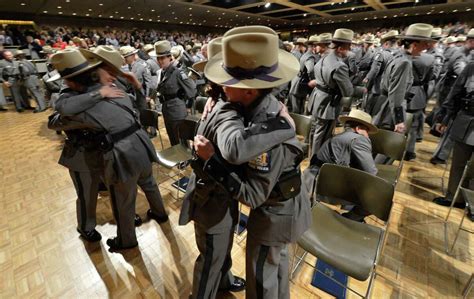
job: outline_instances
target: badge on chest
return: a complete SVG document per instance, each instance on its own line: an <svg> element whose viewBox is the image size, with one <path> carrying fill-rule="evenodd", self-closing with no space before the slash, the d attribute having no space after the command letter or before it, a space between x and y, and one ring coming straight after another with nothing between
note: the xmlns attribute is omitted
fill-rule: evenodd
<svg viewBox="0 0 474 299"><path fill-rule="evenodd" d="M264 172L269 172L271 163L270 155L269 151L258 156L254 159L248 162L248 166L253 169Z"/></svg>

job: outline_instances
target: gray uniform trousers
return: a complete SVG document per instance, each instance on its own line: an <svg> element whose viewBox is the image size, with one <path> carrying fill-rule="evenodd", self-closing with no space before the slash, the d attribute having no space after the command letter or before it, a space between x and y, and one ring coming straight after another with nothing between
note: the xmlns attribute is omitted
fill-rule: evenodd
<svg viewBox="0 0 474 299"><path fill-rule="evenodd" d="M411 110L413 111L408 111L413 114L413 122L408 134L407 147L407 152L415 153L415 147L416 141L419 135L420 127L423 128L423 124L424 114L422 110Z"/></svg>
<svg viewBox="0 0 474 299"><path fill-rule="evenodd" d="M18 81L14 81L9 83L13 84L9 87L11 95L13 99L16 109L22 109L25 105L25 104L21 91L21 85ZM29 102L28 105L25 107L29 107Z"/></svg>
<svg viewBox="0 0 474 299"><path fill-rule="evenodd" d="M28 90L35 100L37 104L37 109L42 110L46 109L46 105L43 93L40 87L37 76L35 75L29 75L23 82L23 86ZM27 100L27 98L24 99Z"/></svg>
<svg viewBox="0 0 474 299"><path fill-rule="evenodd" d="M433 157L435 157L439 159L447 161L451 152L453 148L454 143L451 137L449 132L451 131L451 123L447 128L445 132L442 136L433 154Z"/></svg>
<svg viewBox="0 0 474 299"><path fill-rule="evenodd" d="M7 105L7 104L3 90L3 86L0 85L0 107L5 106L3 105Z"/></svg>
<svg viewBox="0 0 474 299"><path fill-rule="evenodd" d="M466 165L474 151L474 146L458 141L454 141L452 162L450 172L448 184L448 188L446 198L451 199L453 198L455 194L462 177L463 172ZM455 200L457 201L461 201L462 196L458 196ZM468 185L463 185L463 187L470 187L468 182Z"/></svg>
<svg viewBox="0 0 474 299"><path fill-rule="evenodd" d="M287 279L289 274L289 262L287 244L283 244L279 246L270 246L264 245L248 236L246 247L246 269L247 277L251 277L256 279L248 279L246 287L246 298L269 298L276 298L281 299L290 298L289 280Z"/></svg>
<svg viewBox="0 0 474 299"><path fill-rule="evenodd" d="M75 171L70 169L69 172L77 193L76 207L76 211L78 226L79 229L83 231L92 231L96 225L96 209L99 186L101 180L101 176L100 172L86 171Z"/></svg>

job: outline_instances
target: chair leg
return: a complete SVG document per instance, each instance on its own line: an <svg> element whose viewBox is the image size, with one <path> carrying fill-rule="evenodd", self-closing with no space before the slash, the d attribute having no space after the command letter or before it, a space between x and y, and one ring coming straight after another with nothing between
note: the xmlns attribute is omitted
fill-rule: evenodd
<svg viewBox="0 0 474 299"><path fill-rule="evenodd" d="M307 253L305 250L303 254L300 258L297 254L298 248L299 248L298 244L295 243L294 246L294 254L293 256L291 266L292 264L290 275L290 280L292 279L294 274L298 268L301 263L304 259L306 257ZM297 258L298 260L295 266L295 261Z"/></svg>
<svg viewBox="0 0 474 299"><path fill-rule="evenodd" d="M163 142L161 134L159 127L156 128L157 132L158 135L160 140L161 148L163 151L164 147Z"/></svg>
<svg viewBox="0 0 474 299"><path fill-rule="evenodd" d="M450 248L447 252L450 255L452 252L459 236L461 229L462 231L462 226L467 213L468 213L467 208L464 211L464 213L459 225L454 239L452 244ZM454 203L454 200L453 201Z"/></svg>
<svg viewBox="0 0 474 299"><path fill-rule="evenodd" d="M462 293L463 299L467 299L470 292L474 285L474 273L473 273L467 283Z"/></svg>

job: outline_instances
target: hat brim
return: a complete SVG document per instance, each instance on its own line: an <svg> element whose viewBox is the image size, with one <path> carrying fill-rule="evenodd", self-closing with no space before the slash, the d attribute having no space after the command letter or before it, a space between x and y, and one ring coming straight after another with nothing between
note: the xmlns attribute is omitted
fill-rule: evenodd
<svg viewBox="0 0 474 299"><path fill-rule="evenodd" d="M94 63L89 63L89 65L73 73L69 74L65 76L61 76L59 73L48 79L47 82L51 82L56 81L60 79L67 79L76 76L89 70L94 68L102 63L102 61L98 61Z"/></svg>
<svg viewBox="0 0 474 299"><path fill-rule="evenodd" d="M207 63L207 60L203 61L201 61L193 64L192 67L195 70L199 72L204 72L204 69Z"/></svg>
<svg viewBox="0 0 474 299"><path fill-rule="evenodd" d="M436 40L430 37L413 36L397 35L396 38L398 39L405 40L422 41L436 41Z"/></svg>
<svg viewBox="0 0 474 299"><path fill-rule="evenodd" d="M322 40L324 41L318 41L314 43L316 44L329 44L333 41L329 40Z"/></svg>
<svg viewBox="0 0 474 299"><path fill-rule="evenodd" d="M162 53L163 54L156 53L156 52L155 50L156 56L157 57L162 57L169 56L173 56L171 52L170 50L170 52Z"/></svg>
<svg viewBox="0 0 474 299"><path fill-rule="evenodd" d="M106 58L95 53L89 50L85 49L79 49L83 56L90 61L99 60L105 63L109 66L111 67L120 74L124 74L124 72L122 69L118 68L110 61Z"/></svg>
<svg viewBox="0 0 474 299"><path fill-rule="evenodd" d="M339 121L342 123L346 123L344 122L350 121L362 124L363 125L368 128L368 133L370 134L374 134L378 132L378 128L374 125L371 123L369 123L358 118L350 117L351 116L341 115L343 116L339 116Z"/></svg>
<svg viewBox="0 0 474 299"><path fill-rule="evenodd" d="M231 79L235 79L224 70L223 65L223 52L221 52L209 59L205 67L204 71L206 78L215 83L220 85L238 88L255 89L263 89L277 87L292 80L296 76L299 71L300 66L296 57L292 54L284 50L278 49L278 66L276 70L268 75L279 79L272 81L267 81L255 78L251 79L244 79L232 84L228 83Z"/></svg>

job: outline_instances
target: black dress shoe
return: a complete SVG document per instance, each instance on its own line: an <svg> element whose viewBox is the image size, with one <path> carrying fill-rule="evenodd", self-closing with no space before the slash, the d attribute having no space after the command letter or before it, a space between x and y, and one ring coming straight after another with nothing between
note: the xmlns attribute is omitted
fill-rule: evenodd
<svg viewBox="0 0 474 299"><path fill-rule="evenodd" d="M416 138L416 142L419 143L421 143L423 140L423 138Z"/></svg>
<svg viewBox="0 0 474 299"><path fill-rule="evenodd" d="M151 219L154 219L156 222L161 223L167 222L169 218L168 215L160 216L152 211L150 208L147 212L147 216Z"/></svg>
<svg viewBox="0 0 474 299"><path fill-rule="evenodd" d="M115 251L129 249L133 248L138 246L138 243L134 244L135 245L125 246L121 245L117 237L115 238L111 238L106 241L106 243L109 247L110 252L111 251Z"/></svg>
<svg viewBox="0 0 474 299"><path fill-rule="evenodd" d="M96 242L101 240L101 234L97 231L95 229L91 231L84 231L78 228L77 229L77 230L83 239L84 239L89 242Z"/></svg>
<svg viewBox="0 0 474 299"><path fill-rule="evenodd" d="M438 157L433 157L430 159L430 163L435 165L440 164L446 164L446 160L439 159Z"/></svg>
<svg viewBox="0 0 474 299"><path fill-rule="evenodd" d="M8 111L8 109L3 107L4 106L0 106L0 111Z"/></svg>
<svg viewBox="0 0 474 299"><path fill-rule="evenodd" d="M235 276L234 279L234 281L229 287L225 288L219 289L219 291L232 292L239 292L244 290L245 288L246 282L243 278Z"/></svg>
<svg viewBox="0 0 474 299"><path fill-rule="evenodd" d="M25 110L35 110L35 108L30 106L31 107L24 107Z"/></svg>
<svg viewBox="0 0 474 299"><path fill-rule="evenodd" d="M141 218L138 214L135 214L134 222L135 226L136 227L137 227L141 226L143 222Z"/></svg>
<svg viewBox="0 0 474 299"><path fill-rule="evenodd" d="M410 152L406 152L405 155L404 160L406 161L410 161L416 158L416 153Z"/></svg>
<svg viewBox="0 0 474 299"><path fill-rule="evenodd" d="M15 110L19 113L25 112L24 111L24 109L22 108L20 108Z"/></svg>
<svg viewBox="0 0 474 299"><path fill-rule="evenodd" d="M433 198L433 202L437 204L442 206L446 206L448 207L451 205L452 201L453 200L450 200L445 197L438 197L434 199ZM457 202L455 202L453 207L461 209L464 209L465 207L465 203Z"/></svg>
<svg viewBox="0 0 474 299"><path fill-rule="evenodd" d="M35 113L44 112L46 109L47 108L43 109L36 109L32 112Z"/></svg>
<svg viewBox="0 0 474 299"><path fill-rule="evenodd" d="M359 215L358 214L351 211L343 213L340 215L343 216L343 217L357 222L364 223L365 223L365 216Z"/></svg>

